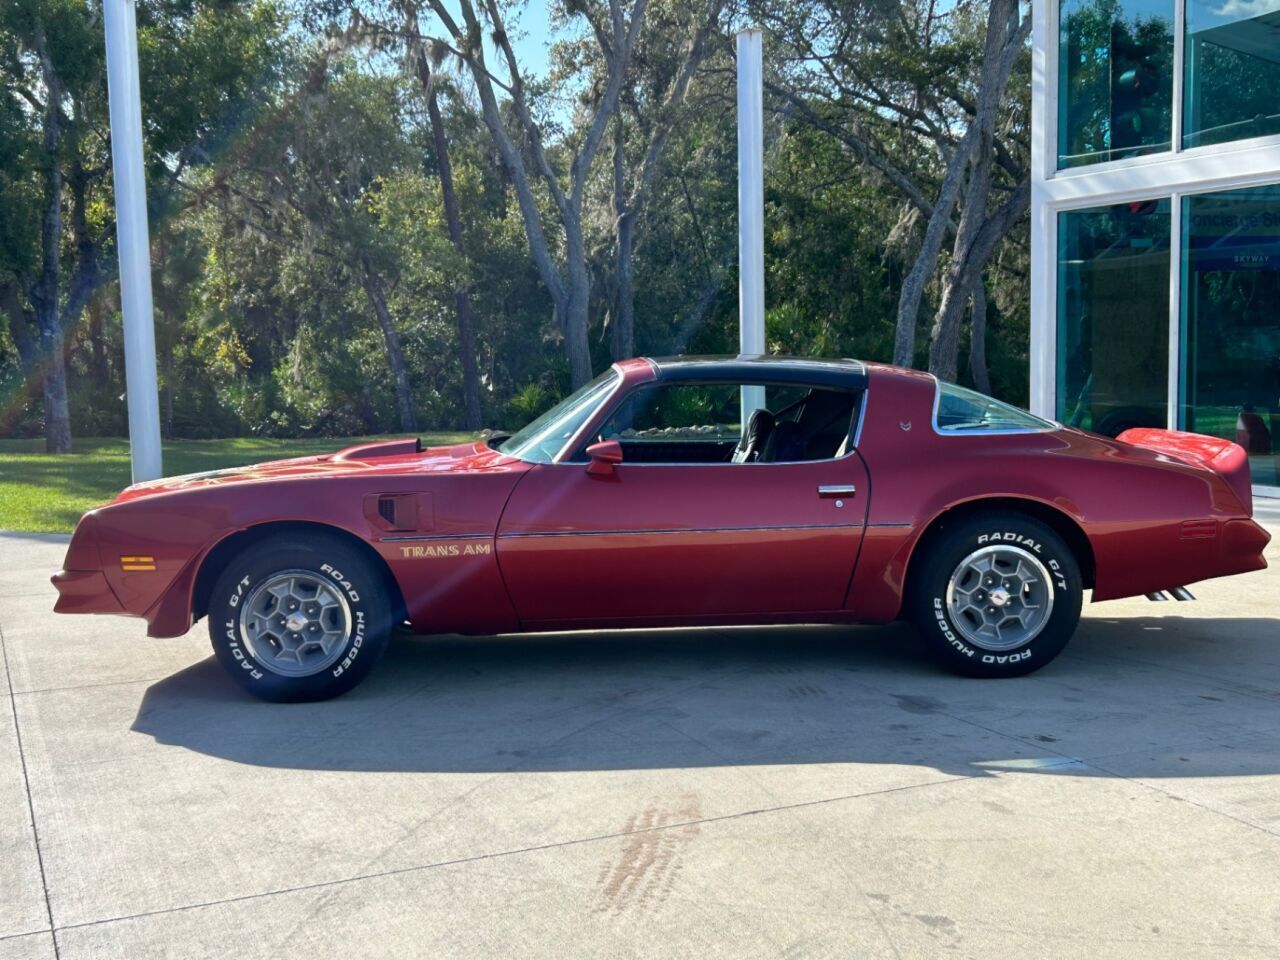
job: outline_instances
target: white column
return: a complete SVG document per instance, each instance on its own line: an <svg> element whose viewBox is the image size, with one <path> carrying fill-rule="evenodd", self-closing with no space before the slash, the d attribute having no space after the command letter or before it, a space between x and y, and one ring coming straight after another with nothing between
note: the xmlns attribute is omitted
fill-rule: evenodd
<svg viewBox="0 0 1280 960"><path fill-rule="evenodd" d="M127 388L127 400L133 483L162 477L160 426L143 153L135 10L134 0L104 0L104 23L107 60L110 121Z"/></svg>
<svg viewBox="0 0 1280 960"><path fill-rule="evenodd" d="M1184 276L1182 252L1183 221L1182 216L1182 194L1172 193L1171 198L1170 272L1168 332L1167 428L1171 430L1182 429L1181 414L1181 385L1182 351L1181 322L1182 289Z"/></svg>
<svg viewBox="0 0 1280 960"><path fill-rule="evenodd" d="M1035 415L1056 418L1056 287L1056 212L1050 204L1046 185L1056 169L1056 62L1055 27L1050 23L1051 8L1057 7L1048 0L1033 0L1032 65L1032 102L1030 246L1030 409Z"/></svg>
<svg viewBox="0 0 1280 960"><path fill-rule="evenodd" d="M758 27L741 30L736 37L737 58L739 270L740 354L761 355L765 350L763 150L763 89L762 33ZM750 412L765 405L764 387L746 387L741 396L742 425L744 432Z"/></svg>

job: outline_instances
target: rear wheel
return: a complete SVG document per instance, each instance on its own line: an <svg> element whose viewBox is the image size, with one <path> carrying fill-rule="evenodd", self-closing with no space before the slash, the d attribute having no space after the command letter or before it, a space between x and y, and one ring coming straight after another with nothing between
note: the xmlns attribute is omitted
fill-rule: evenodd
<svg viewBox="0 0 1280 960"><path fill-rule="evenodd" d="M1059 654L1074 632L1080 616L1083 585L1078 563L1064 541L1047 525L1019 513L993 511L959 521L930 540L908 599L909 614L933 654L949 669L968 676L993 678L1024 675L1042 667Z"/></svg>
<svg viewBox="0 0 1280 960"><path fill-rule="evenodd" d="M215 655L227 672L251 694L273 702L298 702L330 699L351 689L366 676L386 646L392 627L392 601L380 571L364 556L334 536L287 535L264 540L237 555L217 579L209 605L209 628Z"/></svg>

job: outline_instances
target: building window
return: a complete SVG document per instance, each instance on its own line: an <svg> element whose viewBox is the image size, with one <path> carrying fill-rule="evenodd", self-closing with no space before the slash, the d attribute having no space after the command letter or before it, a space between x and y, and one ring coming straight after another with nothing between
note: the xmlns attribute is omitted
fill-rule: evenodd
<svg viewBox="0 0 1280 960"><path fill-rule="evenodd" d="M1280 1L1258 0L1187 0L1186 41L1184 64L1184 100L1183 145L1187 148L1280 133L1280 26Z"/></svg>
<svg viewBox="0 0 1280 960"><path fill-rule="evenodd" d="M1182 278L1181 422L1187 430L1234 440L1249 452L1254 484L1280 487L1280 185L1188 197L1183 203Z"/></svg>
<svg viewBox="0 0 1280 960"><path fill-rule="evenodd" d="M1168 341L1171 206L1168 199L1065 212L1058 215L1057 419L1070 425L1113 436L1133 426L1163 426L1167 425Z"/></svg>
<svg viewBox="0 0 1280 960"><path fill-rule="evenodd" d="M1059 104L1058 166L1063 168L1165 151L1171 149L1174 33L1174 0L1062 0L1060 5Z"/></svg>

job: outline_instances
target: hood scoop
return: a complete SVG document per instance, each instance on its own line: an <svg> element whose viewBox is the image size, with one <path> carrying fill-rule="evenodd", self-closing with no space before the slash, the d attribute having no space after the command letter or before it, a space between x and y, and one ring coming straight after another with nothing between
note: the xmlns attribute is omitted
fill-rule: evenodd
<svg viewBox="0 0 1280 960"><path fill-rule="evenodd" d="M406 438L397 440L381 441L353 446L340 451L331 458L336 462L359 461L382 458L413 455L423 450L420 438Z"/></svg>

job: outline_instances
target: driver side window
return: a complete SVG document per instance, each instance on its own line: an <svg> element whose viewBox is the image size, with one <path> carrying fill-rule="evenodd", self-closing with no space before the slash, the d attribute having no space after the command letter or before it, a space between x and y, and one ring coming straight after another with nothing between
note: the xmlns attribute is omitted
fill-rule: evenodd
<svg viewBox="0 0 1280 960"><path fill-rule="evenodd" d="M831 459L848 451L850 431L859 400L855 392L797 385L680 382L648 384L626 395L602 427L596 440L617 440L622 448L624 463L721 463L796 462ZM742 424L741 401L744 387L755 387L747 393L757 405Z"/></svg>

